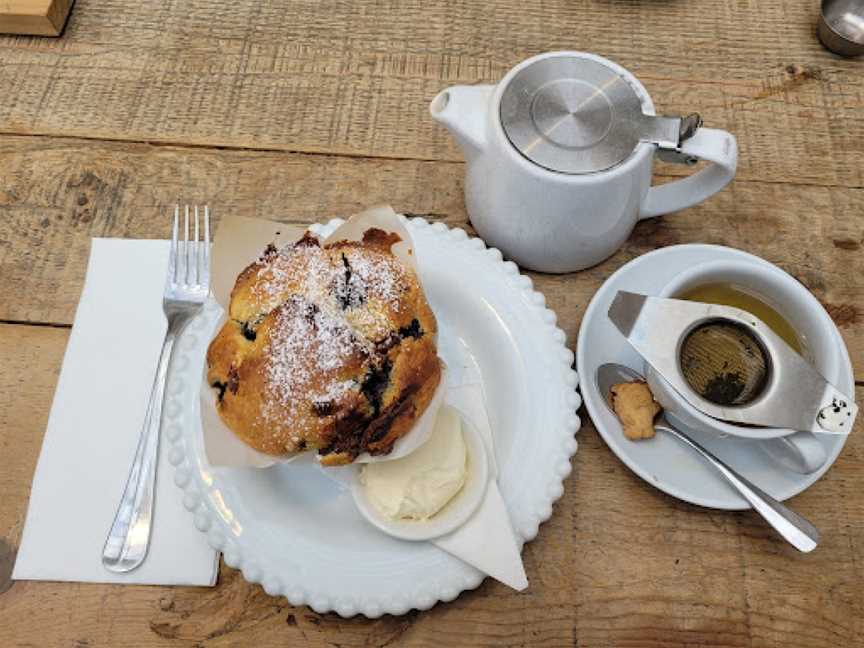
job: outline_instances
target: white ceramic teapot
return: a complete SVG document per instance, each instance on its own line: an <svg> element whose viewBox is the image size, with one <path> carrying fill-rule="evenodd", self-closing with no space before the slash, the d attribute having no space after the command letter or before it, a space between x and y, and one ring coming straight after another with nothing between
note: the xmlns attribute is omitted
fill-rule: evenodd
<svg viewBox="0 0 864 648"><path fill-rule="evenodd" d="M626 240L638 220L676 211L697 204L723 188L734 176L737 159L736 139L726 131L703 128L697 114L686 118L656 117L652 100L640 82L624 68L600 56L578 52L551 52L528 59L511 70L498 85L454 86L439 93L430 105L431 116L452 131L467 161L465 188L466 205L472 224L487 243L499 248L507 257L528 268L548 272L571 272L594 265L614 253ZM655 152L663 159L691 164L702 158L711 164L685 179L651 187L652 163Z"/></svg>

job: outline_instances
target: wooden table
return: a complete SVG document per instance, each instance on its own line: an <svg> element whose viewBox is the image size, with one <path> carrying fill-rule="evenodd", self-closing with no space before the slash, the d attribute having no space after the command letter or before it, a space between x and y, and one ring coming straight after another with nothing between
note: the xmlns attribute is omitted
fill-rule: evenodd
<svg viewBox="0 0 864 648"><path fill-rule="evenodd" d="M658 246L706 241L738 247L771 260L801 280L826 306L847 342L859 379L864 378L864 63L839 59L822 49L815 37L816 0L727 0L723 2L613 0L336 2L221 0L152 3L127 0L78 0L62 38L0 37L0 546L0 644L20 646L407 646L459 645L628 646L850 646L864 642L864 432L858 427L831 472L791 504L821 527L823 544L805 557L784 544L752 513L719 513L681 503L642 483L606 448L585 414L573 471L551 519L523 552L531 588L518 594L493 581L429 611L373 620L322 615L271 597L223 565L217 587L209 589L10 582L9 576L23 525L30 484L93 237L165 237L167 212L175 202L209 202L216 214L236 213L308 223L377 203L470 229L462 200L462 157L450 138L427 114L427 103L443 86L494 81L525 57L550 49L577 49L606 54L642 79L662 113L701 112L707 124L736 133L740 148L739 175L729 188L697 208L640 224L626 247L599 267L568 276L534 276L574 348L584 306L602 281L625 262ZM685 172L681 167L658 166L658 181Z"/></svg>

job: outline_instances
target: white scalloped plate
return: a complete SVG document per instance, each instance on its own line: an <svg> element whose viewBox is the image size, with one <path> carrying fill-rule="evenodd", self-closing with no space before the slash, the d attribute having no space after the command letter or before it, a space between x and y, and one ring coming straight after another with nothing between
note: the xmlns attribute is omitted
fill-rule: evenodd
<svg viewBox="0 0 864 648"><path fill-rule="evenodd" d="M451 601L464 590L478 587L485 575L431 544L395 540L372 527L356 510L349 488L326 477L313 462L282 463L263 470L210 468L203 452L197 393L205 353L218 313L211 305L189 327L178 345L169 381L169 396L165 411L169 459L175 467L175 481L184 491L184 504L194 515L194 521L213 547L222 551L227 565L241 569L248 582L260 582L269 595L285 595L292 605L306 604L318 612L334 611L345 617L360 613L370 617L431 608L438 600ZM462 231L416 218L407 221L415 246L423 285L439 323L439 352L448 365L448 382L455 385L466 372L482 376L500 469L499 484L520 543L533 539L563 491L562 481L571 471L570 458L578 448L574 436L581 424L575 412L580 404L572 352L564 346L565 337L542 296L512 262L504 262L500 253ZM328 234L343 221L311 226L317 234Z"/></svg>

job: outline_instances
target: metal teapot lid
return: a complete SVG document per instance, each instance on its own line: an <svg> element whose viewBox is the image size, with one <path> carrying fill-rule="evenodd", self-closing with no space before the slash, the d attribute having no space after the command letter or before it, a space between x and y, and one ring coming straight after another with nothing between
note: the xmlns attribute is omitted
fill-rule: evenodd
<svg viewBox="0 0 864 648"><path fill-rule="evenodd" d="M537 61L517 72L503 91L500 107L500 115L503 129L513 146L527 159L550 170L570 174L582 174L606 170L620 163L630 156L640 142L651 142L667 153L661 157L668 161L688 163L696 162L680 152L681 142L693 135L702 122L697 114L684 118L647 116L643 111L642 102L634 87L616 70L596 60L563 54Z"/></svg>

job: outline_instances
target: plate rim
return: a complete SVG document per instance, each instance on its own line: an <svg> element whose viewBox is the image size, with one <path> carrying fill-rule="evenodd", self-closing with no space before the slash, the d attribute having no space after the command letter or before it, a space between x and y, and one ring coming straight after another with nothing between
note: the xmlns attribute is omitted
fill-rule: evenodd
<svg viewBox="0 0 864 648"><path fill-rule="evenodd" d="M772 267L788 275L786 271L767 260L748 252L739 249L721 245L702 243L686 243L659 248L633 258L625 263L609 276L592 296L579 329L576 352L577 368L581 376L586 364L583 343L586 329L597 316L595 312L608 287L623 274L632 271L634 267L670 252L686 249L728 254ZM584 393L585 388L580 379L580 393L593 426L611 452L629 469L648 484L672 497L704 508L735 511L748 510L752 508L742 497L743 504L734 504L720 500L714 501L692 495L656 478L646 469L625 455L619 454L616 447L607 439L609 431L595 421L594 390L589 388L589 394ZM821 479L836 461L845 445L847 437L843 437L841 442L830 452L824 466L802 479L791 491L775 497L782 502L801 493ZM841 365L845 372L854 377L847 348L835 324L834 332L841 343L842 360Z"/></svg>
<svg viewBox="0 0 864 648"><path fill-rule="evenodd" d="M384 597L371 593L362 600L350 599L330 592L316 591L305 582L303 587L290 583L260 567L244 553L242 544L223 531L225 523L205 496L199 494L193 472L195 449L187 449L186 437L194 433L184 420L196 400L183 392L183 378L177 378L173 363L169 376L170 401L174 405L165 409L169 461L174 468L174 482L182 490L184 507L192 514L196 528L206 535L209 546L223 553L227 565L240 570L249 583L260 583L270 596L285 596L292 605L308 605L318 613L335 612L344 618L360 614L374 619L384 614L403 614L412 609L425 610L439 602L453 600L462 592L479 586L487 575L464 563L459 582L429 582L429 588L418 594L399 593ZM577 390L579 380L574 365L575 353L566 346L566 333L556 325L557 315L546 306L545 296L534 289L532 280L521 273L515 263L504 260L500 251L486 245L482 239L470 236L460 227L451 228L440 222L430 223L422 217L407 218L400 214L400 218L410 231L427 230L432 235L463 246L465 254L478 258L494 272L502 273L510 287L521 294L524 307L533 310L537 317L537 346L552 349L557 356L548 360L561 368L559 381L564 394L560 425L559 452L553 464L550 487L536 489L531 506L533 510L528 523L512 525L520 547L537 536L540 525L551 517L553 504L563 495L564 481L572 470L571 460L578 448L576 435L582 424L577 412L583 400ZM183 344L181 338L177 354L184 357L182 364L195 361L198 344ZM325 234L342 224L345 219L335 218L325 224L313 223L307 228L318 234Z"/></svg>

